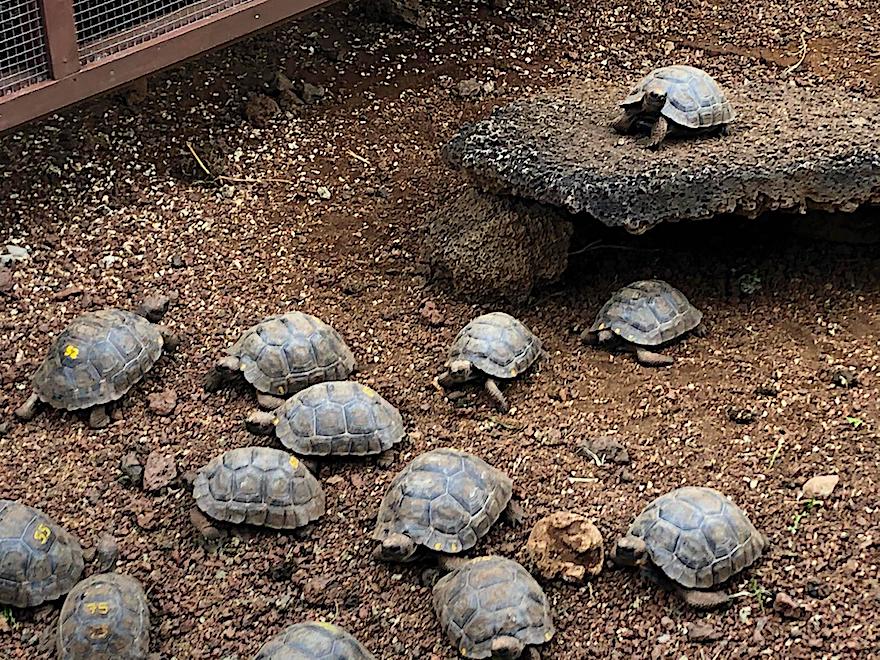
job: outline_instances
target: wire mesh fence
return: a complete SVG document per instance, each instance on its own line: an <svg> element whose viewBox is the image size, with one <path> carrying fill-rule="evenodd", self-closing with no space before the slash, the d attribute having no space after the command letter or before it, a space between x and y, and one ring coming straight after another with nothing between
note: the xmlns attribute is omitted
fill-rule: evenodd
<svg viewBox="0 0 880 660"><path fill-rule="evenodd" d="M47 79L49 70L42 16L37 0L0 0L0 97Z"/></svg>
<svg viewBox="0 0 880 660"><path fill-rule="evenodd" d="M88 63L153 39L161 35L250 0L74 0L74 12L81 63Z"/></svg>

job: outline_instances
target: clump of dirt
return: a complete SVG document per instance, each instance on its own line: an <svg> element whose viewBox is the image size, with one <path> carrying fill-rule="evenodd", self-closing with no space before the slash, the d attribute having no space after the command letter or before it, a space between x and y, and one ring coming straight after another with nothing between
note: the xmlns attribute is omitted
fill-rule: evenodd
<svg viewBox="0 0 880 660"><path fill-rule="evenodd" d="M582 515L566 511L559 511L536 522L528 538L527 547L530 556L540 574L547 579L560 578L568 582L579 583L596 576L601 572L604 562L603 540L600 532L596 526Z"/></svg>

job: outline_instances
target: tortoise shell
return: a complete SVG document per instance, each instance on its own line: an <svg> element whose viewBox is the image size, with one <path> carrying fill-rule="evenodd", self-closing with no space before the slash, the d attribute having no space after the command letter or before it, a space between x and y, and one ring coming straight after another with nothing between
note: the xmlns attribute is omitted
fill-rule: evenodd
<svg viewBox="0 0 880 660"><path fill-rule="evenodd" d="M200 470L194 482L193 493L198 508L208 516L221 521L264 526L275 529L289 529L305 526L325 513L325 494L320 484L298 459L283 451L264 447L246 447L228 451L216 457Z"/></svg>
<svg viewBox="0 0 880 660"><path fill-rule="evenodd" d="M675 65L656 69L640 81L620 104L624 107L638 105L649 90L666 92L666 102L661 111L662 115L681 126L693 129L706 129L730 123L735 119L734 111L717 82L705 72L697 68L684 65Z"/></svg>
<svg viewBox="0 0 880 660"><path fill-rule="evenodd" d="M402 440L406 436L402 416L391 404L369 387L351 381L336 381L312 385L294 395L274 412L276 434L285 447L300 455L365 455L381 453Z"/></svg>
<svg viewBox="0 0 880 660"><path fill-rule="evenodd" d="M492 312L478 317L469 322L457 335L450 348L446 365L461 360L469 362L480 371L494 378L514 378L529 368L542 353L541 342L524 324L508 314L501 312Z"/></svg>
<svg viewBox="0 0 880 660"><path fill-rule="evenodd" d="M719 585L754 562L762 553L767 544L766 537L756 529L742 510L720 492L706 487L682 487L657 498L642 511L631 525L628 534L644 540L650 560L671 579L687 588L709 588Z"/></svg>
<svg viewBox="0 0 880 660"><path fill-rule="evenodd" d="M14 501L0 499L0 603L17 607L32 607L47 601L56 599L68 592L78 582L84 566L82 551L78 541L68 532L39 510Z"/></svg>
<svg viewBox="0 0 880 660"><path fill-rule="evenodd" d="M702 312L695 308L680 291L664 281L658 280L642 280L630 284L615 292L602 308L590 329L591 334L608 330L634 344L646 346L654 346L668 342L694 329L702 321Z"/></svg>
<svg viewBox="0 0 880 660"><path fill-rule="evenodd" d="M143 317L128 311L116 309L105 309L80 315L59 335L33 377L34 388L40 399L57 409L78 410L104 404L121 398L149 371L162 354L163 340L159 330Z"/></svg>
<svg viewBox="0 0 880 660"><path fill-rule="evenodd" d="M455 449L443 448L423 453L410 462L393 480L381 504L376 527L372 536L374 540L383 541L389 534L400 533L412 538L414 542L435 551L447 553L460 553L474 546L496 521L509 503L512 492L512 483L508 476L476 456Z"/></svg>
<svg viewBox="0 0 880 660"><path fill-rule="evenodd" d="M355 368L354 357L342 338L333 328L315 317L301 312L292 312L269 317L245 331L236 343L228 349L228 353L240 359L240 368L246 380L261 392L282 395L289 395L315 383L346 378Z"/></svg>
<svg viewBox="0 0 880 660"><path fill-rule="evenodd" d="M146 595L139 581L131 577L114 573L94 575L77 584L67 597L62 608L58 624L57 647L59 660L140 660L146 657L149 651L149 611Z"/></svg>
<svg viewBox="0 0 880 660"><path fill-rule="evenodd" d="M538 583L518 562L499 556L486 556L471 560L439 580L433 590L433 603L442 628L461 655L470 658L489 658L492 654L492 643L498 637L514 637L525 645L539 645L551 639L555 633L547 597Z"/></svg>
<svg viewBox="0 0 880 660"><path fill-rule="evenodd" d="M330 623L309 621L290 626L266 642L257 653L255 660L376 660L374 656L347 631Z"/></svg>

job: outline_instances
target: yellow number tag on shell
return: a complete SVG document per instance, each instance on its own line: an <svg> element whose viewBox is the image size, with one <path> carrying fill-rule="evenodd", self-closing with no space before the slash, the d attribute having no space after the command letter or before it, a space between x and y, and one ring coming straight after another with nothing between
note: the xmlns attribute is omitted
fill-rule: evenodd
<svg viewBox="0 0 880 660"><path fill-rule="evenodd" d="M85 607L86 611L90 614L95 614L106 615L110 612L110 605L106 602L96 602L92 603L85 603Z"/></svg>
<svg viewBox="0 0 880 660"><path fill-rule="evenodd" d="M330 623L321 621L322 622L317 622L317 625L327 630L335 633L338 630L336 626Z"/></svg>
<svg viewBox="0 0 880 660"><path fill-rule="evenodd" d="M95 640L102 640L108 637L110 633L109 625L105 624L95 625L89 628L88 635L89 638Z"/></svg>
<svg viewBox="0 0 880 660"><path fill-rule="evenodd" d="M51 531L47 525L41 523L37 525L32 537L41 544L46 544L51 536Z"/></svg>
<svg viewBox="0 0 880 660"><path fill-rule="evenodd" d="M298 459L296 457L292 456L291 455L289 462L292 468L295 470L299 467L300 463Z"/></svg>
<svg viewBox="0 0 880 660"><path fill-rule="evenodd" d="M374 390L367 386L363 386L363 390L366 395L372 398L376 398L377 394Z"/></svg>
<svg viewBox="0 0 880 660"><path fill-rule="evenodd" d="M79 354L79 350L77 346L70 344L65 347L64 353L65 357L69 358L73 360L76 360Z"/></svg>

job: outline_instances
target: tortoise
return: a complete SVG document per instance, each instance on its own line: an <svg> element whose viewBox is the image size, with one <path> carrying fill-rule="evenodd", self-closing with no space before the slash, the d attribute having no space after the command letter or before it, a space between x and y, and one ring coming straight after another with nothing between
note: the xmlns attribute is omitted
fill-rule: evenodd
<svg viewBox="0 0 880 660"><path fill-rule="evenodd" d="M671 589L687 603L695 607L710 608L727 602L732 598L717 588L731 577L748 567L759 558L768 543L766 536L757 530L743 511L722 493L707 487L682 487L658 497L637 516L625 536L618 540L612 554L613 561L620 565L642 567L647 576Z"/></svg>
<svg viewBox="0 0 880 660"><path fill-rule="evenodd" d="M523 373L541 356L546 356L539 339L522 323L508 314L501 312L493 312L476 317L458 333L449 350L444 372L437 377L435 383L446 389L485 376L485 388L495 401L499 409L506 412L509 406L495 379L512 379Z"/></svg>
<svg viewBox="0 0 880 660"><path fill-rule="evenodd" d="M295 311L265 318L259 323L247 329L227 351L228 355L219 361L207 378L205 389L211 393L236 377L239 372L258 392L257 402L263 407L270 410L279 407L286 397L316 383L347 378L357 367L352 353L336 330L312 315Z"/></svg>
<svg viewBox="0 0 880 660"><path fill-rule="evenodd" d="M84 567L83 555L79 543L70 533L39 510L15 501L0 499L0 604L22 608L35 606L47 601L55 600L69 591L78 582Z"/></svg>
<svg viewBox="0 0 880 660"><path fill-rule="evenodd" d="M76 585L66 598L59 618L57 640L58 660L141 660L149 654L149 634L150 622L147 598L141 583L133 577L114 573L95 574Z"/></svg>
<svg viewBox="0 0 880 660"><path fill-rule="evenodd" d="M735 118L734 110L716 81L701 69L684 65L675 65L655 69L639 82L619 105L624 109L622 113L611 125L618 133L627 134L646 127L650 129L649 148L656 149L668 135L706 134L713 133L728 134L728 126Z"/></svg>
<svg viewBox="0 0 880 660"><path fill-rule="evenodd" d="M303 526L317 519L325 513L325 494L320 484L296 457L277 449L262 447L246 447L227 451L213 459L199 471L193 484L193 494L198 509L215 520L263 526L275 529L291 529Z"/></svg>
<svg viewBox="0 0 880 660"><path fill-rule="evenodd" d="M248 417L248 428L259 433L270 433L272 428L283 445L296 454L306 456L362 456L382 453L401 441L406 435L403 421L399 411L371 388L352 381L333 381L313 385L295 394L272 413L254 413Z"/></svg>
<svg viewBox="0 0 880 660"><path fill-rule="evenodd" d="M499 556L485 556L466 561L457 569L440 579L433 589L433 604L442 628L461 655L467 658L520 658L526 646L539 645L551 640L555 632L547 597L535 579L518 562Z"/></svg>
<svg viewBox="0 0 880 660"><path fill-rule="evenodd" d="M504 512L514 523L521 514L518 503L511 503L512 483L508 476L476 456L452 448L440 448L421 454L411 461L392 481L381 504L372 538L380 543L375 552L376 558L388 561L411 561L419 547L443 553L457 554L472 548Z"/></svg>
<svg viewBox="0 0 880 660"><path fill-rule="evenodd" d="M659 366L672 364L673 358L650 351L647 347L656 347L670 342L689 332L703 337L706 333L705 327L702 323L702 312L692 305L680 291L664 281L653 279L633 282L615 292L600 310L592 326L582 334L582 339L589 344L611 343L615 338L624 349L634 352L638 361L646 366Z"/></svg>
<svg viewBox="0 0 880 660"><path fill-rule="evenodd" d="M165 350L174 351L179 340L167 328L152 323L142 316L127 310L109 308L86 313L76 318L57 338L33 376L34 391L28 400L16 410L16 415L25 422L34 418L42 401L54 408L72 411L90 409L89 422L93 428L104 428L110 423L106 405L123 397L155 364Z"/></svg>
<svg viewBox="0 0 880 660"><path fill-rule="evenodd" d="M376 660L374 656L346 630L326 622L308 621L292 625L273 637L264 644L256 655L255 660Z"/></svg>

